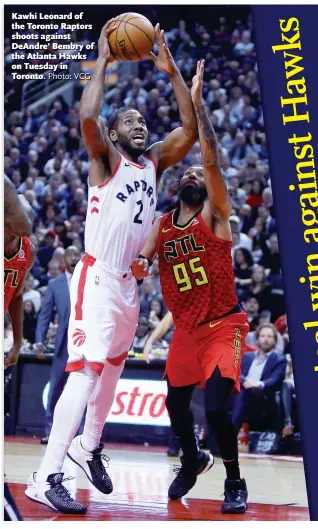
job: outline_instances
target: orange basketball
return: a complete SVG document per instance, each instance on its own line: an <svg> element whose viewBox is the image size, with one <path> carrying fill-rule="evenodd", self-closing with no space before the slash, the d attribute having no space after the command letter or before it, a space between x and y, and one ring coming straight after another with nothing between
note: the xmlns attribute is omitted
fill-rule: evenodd
<svg viewBox="0 0 318 529"><path fill-rule="evenodd" d="M151 51L155 40L155 31L153 26L147 18L137 13L125 13L115 18L112 25L117 25L117 29L110 34L109 39L109 43L112 54L117 60L136 61L149 57Z"/></svg>

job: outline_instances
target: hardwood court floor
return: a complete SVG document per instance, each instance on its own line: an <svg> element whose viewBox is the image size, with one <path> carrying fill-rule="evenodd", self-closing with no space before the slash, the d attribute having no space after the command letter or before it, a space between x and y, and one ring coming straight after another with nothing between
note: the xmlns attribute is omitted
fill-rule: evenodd
<svg viewBox="0 0 318 529"><path fill-rule="evenodd" d="M172 520L305 520L309 519L302 460L298 458L284 458L241 456L241 474L246 478L249 490L249 509L244 516L233 515L224 517L220 512L223 491L224 471L221 461L217 458L214 467L206 474L198 478L197 484L182 501L168 501L167 490L174 476L173 469L179 459L166 457L164 448L146 448L136 445L106 445L104 452L111 458L109 472L114 485L114 492L107 497L94 489L81 470L68 459L65 464L64 471L67 476L75 476L74 480L65 483L78 500L88 505L87 515L75 517L59 514L42 505L31 502L24 495L25 484L31 472L37 470L45 448L28 438L7 438L5 444L5 470L12 491L25 521L60 521L75 519L89 521L120 520L124 521L133 520L163 521Z"/></svg>

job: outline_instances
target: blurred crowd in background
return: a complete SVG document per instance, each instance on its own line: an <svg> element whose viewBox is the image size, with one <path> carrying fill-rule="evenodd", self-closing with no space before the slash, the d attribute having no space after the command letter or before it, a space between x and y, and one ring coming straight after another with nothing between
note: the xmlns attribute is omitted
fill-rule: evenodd
<svg viewBox="0 0 318 529"><path fill-rule="evenodd" d="M169 20L164 24L168 45L189 88L199 58L205 58L204 96L219 142L221 166L232 203L230 222L233 237L232 254L237 294L248 316L250 331L247 341L249 345L257 345L256 330L261 323L272 322L278 330L277 352L288 355L289 345L276 225L260 91L257 73L256 55L250 18L243 21L221 17L214 24L214 28L183 19L177 27L169 28ZM24 297L24 338L30 344L34 343L37 318L42 305L48 282L64 271L64 251L70 245L75 246L82 255L87 204L87 180L90 163L80 135L79 100L69 106L60 97L48 106L42 106L35 112L18 110L12 96L9 76L6 76L6 92L4 158L5 173L10 177L18 192L24 194L35 213L34 232L31 239L37 250L36 262L27 279ZM155 70L152 61L144 61L139 64L139 77L129 77L106 89L101 116L106 120L118 108L125 105L137 108L146 117L150 144L162 139L172 130L180 125L178 106L169 79L163 74ZM140 354L149 335L167 311L162 300L157 263L155 261L151 277L145 279L140 289L141 311L136 336L131 348ZM168 212L176 206L179 181L187 165L201 162L200 146L198 142L182 163L164 172L159 188L156 216ZM47 347L53 349L57 320L50 327L47 337ZM171 330L161 342L162 349L167 349L171 336ZM5 59L6 64L10 64L11 48L7 40ZM10 335L10 324L6 321L6 340ZM86 33L81 39L90 39Z"/></svg>

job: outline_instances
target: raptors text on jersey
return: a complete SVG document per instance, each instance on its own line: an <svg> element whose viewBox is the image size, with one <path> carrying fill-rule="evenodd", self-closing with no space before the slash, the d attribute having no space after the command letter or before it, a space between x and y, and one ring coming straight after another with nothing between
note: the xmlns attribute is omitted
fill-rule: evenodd
<svg viewBox="0 0 318 529"><path fill-rule="evenodd" d="M85 248L86 252L114 269L122 271L129 270L131 263L139 254L151 230L155 212L156 202L156 169L153 161L144 155L139 158L140 164L133 163L121 155L117 167L113 175L104 185L89 187L88 204L85 233Z"/></svg>

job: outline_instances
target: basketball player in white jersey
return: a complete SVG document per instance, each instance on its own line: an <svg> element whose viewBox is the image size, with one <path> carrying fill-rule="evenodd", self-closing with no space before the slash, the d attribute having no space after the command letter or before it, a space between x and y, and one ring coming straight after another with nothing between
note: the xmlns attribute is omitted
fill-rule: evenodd
<svg viewBox="0 0 318 529"><path fill-rule="evenodd" d="M70 374L66 387L55 408L54 421L45 456L38 472L31 475L26 492L28 497L61 512L79 514L86 512L86 507L73 499L63 484L62 466L66 455L82 468L93 485L101 492L107 494L112 493L112 483L103 464L102 445L100 440L104 424L113 402L116 386L136 330L139 311L137 283L130 270L130 265L139 254L151 230L156 206L158 180L165 169L181 161L187 154L198 137L196 121L190 94L166 45L163 32L157 24L156 32L159 48L158 57L151 55L157 68L168 75L179 105L182 127L176 129L162 141L147 148L148 131L144 117L135 109L119 109L108 122L109 136L99 117L102 106L106 67L113 60L108 43L110 21L103 29L99 41L99 54L93 78L84 89L80 111L83 138L91 160L89 179L89 191L85 238L85 254L75 269L71 284L71 312L68 336L69 358L67 368ZM86 407L87 411L83 435L73 439Z"/></svg>

